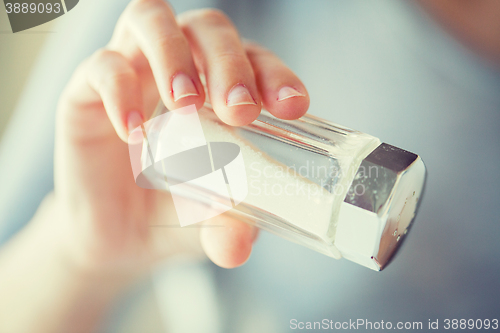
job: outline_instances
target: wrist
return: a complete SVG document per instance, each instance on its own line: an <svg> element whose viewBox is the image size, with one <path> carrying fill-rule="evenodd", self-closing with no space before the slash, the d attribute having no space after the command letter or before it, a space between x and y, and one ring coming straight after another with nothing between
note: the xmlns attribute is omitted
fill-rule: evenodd
<svg viewBox="0 0 500 333"><path fill-rule="evenodd" d="M78 219L71 218L66 208L61 205L61 202L54 193L49 193L40 206L32 222L32 227L39 238L43 238L46 245L46 255L50 256L62 267L71 272L72 275L90 283L96 281L101 285L109 284L115 287L123 288L134 281L142 275L145 270L130 266L123 265L119 265L107 258L105 251L101 251L91 243L94 241L83 235L75 224L85 222Z"/></svg>
<svg viewBox="0 0 500 333"><path fill-rule="evenodd" d="M91 265L83 265L75 259L64 232L56 218L54 201L52 193L43 202L31 222L5 245L0 253L0 293L2 297L0 303L0 332L49 332L92 331L116 297L136 278L131 275L119 274L115 271L98 269Z"/></svg>

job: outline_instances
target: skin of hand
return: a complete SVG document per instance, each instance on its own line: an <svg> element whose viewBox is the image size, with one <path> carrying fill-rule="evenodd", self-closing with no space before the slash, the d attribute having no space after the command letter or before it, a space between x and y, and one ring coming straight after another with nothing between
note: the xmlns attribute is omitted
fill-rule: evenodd
<svg viewBox="0 0 500 333"><path fill-rule="evenodd" d="M223 214L210 220L211 228L159 228L155 226L178 223L169 193L143 189L135 184L129 158L127 141L129 132L149 118L160 98L169 110L194 104L199 109L208 97L219 119L230 125L239 126L248 124L256 119L263 107L279 118L294 119L304 115L309 105L309 96L301 80L271 52L253 43L242 42L235 27L225 14L215 9L194 10L175 16L169 4L161 0L133 0L120 17L111 40L106 47L96 52L78 67L61 96L57 109L54 177L56 189L46 199L31 222L5 246L0 255L0 294L10 302L1 302L0 328L18 332L82 332L92 330L111 300L132 280L147 272L153 263L180 253L197 257L207 256L217 265L227 268L238 267L248 259L257 233L256 228ZM206 90L202 84L200 75L206 78Z"/></svg>
<svg viewBox="0 0 500 333"><path fill-rule="evenodd" d="M147 266L153 261L178 252L200 255L200 245L213 262L223 267L235 267L245 262L249 256L256 231L252 227L223 215L209 222L226 227L220 228L200 228L200 235L194 230L161 230L152 226L176 220L171 198L168 194L138 188L132 180L126 142L129 128L133 128L149 118L159 98L170 110L193 104L200 108L208 96L216 113L226 123L237 126L248 124L257 117L262 106L278 117L286 119L298 118L306 112L309 104L308 94L303 84L276 56L255 44L242 42L233 24L222 12L212 9L190 11L175 17L169 5L160 0L139 0L131 2L119 20L112 39L104 49L98 51L79 67L62 95L58 111L56 141L55 192L54 204L62 222L61 229L66 229L68 248L83 265L110 267L114 265ZM498 1L443 1L440 6L424 0L420 0L421 5L477 48L498 60L498 29L488 28L498 23ZM205 75L207 91L202 87L199 74ZM286 90L293 98L286 99ZM232 98L230 92L237 92Z"/></svg>
<svg viewBox="0 0 500 333"><path fill-rule="evenodd" d="M160 0L137 0L129 5L119 20L112 38L107 47L98 51L78 68L63 94L59 105L56 130L55 175L55 203L68 229L69 245L82 262L99 267L148 265L150 261L177 252L200 253L197 233L186 228L173 231L150 227L176 220L170 196L165 193L140 188L134 183L126 144L128 132L149 118L159 98L170 110L193 104L200 108L208 95L216 113L225 123L238 126L248 124L257 118L262 106L278 117L288 119L298 118L307 111L309 99L306 89L297 76L270 52L254 44L243 44L232 22L220 10L208 9L186 12L176 18L168 4ZM213 218L209 223L224 226L217 228L200 228L201 245L211 260L222 267L231 268L243 264L249 256L256 233L255 228L225 216ZM206 93L200 79L200 73L206 77Z"/></svg>

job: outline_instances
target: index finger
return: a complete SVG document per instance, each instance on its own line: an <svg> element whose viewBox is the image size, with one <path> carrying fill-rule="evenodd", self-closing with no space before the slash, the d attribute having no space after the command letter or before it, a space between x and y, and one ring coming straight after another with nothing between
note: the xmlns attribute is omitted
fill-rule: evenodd
<svg viewBox="0 0 500 333"><path fill-rule="evenodd" d="M109 47L123 54L134 64L138 67L145 66L141 62L147 61L150 67L162 101L168 109L174 109L195 103L197 108L201 108L205 100L204 91L193 60L189 44L178 26L173 12L168 4L161 0L134 0L129 5L120 19Z"/></svg>

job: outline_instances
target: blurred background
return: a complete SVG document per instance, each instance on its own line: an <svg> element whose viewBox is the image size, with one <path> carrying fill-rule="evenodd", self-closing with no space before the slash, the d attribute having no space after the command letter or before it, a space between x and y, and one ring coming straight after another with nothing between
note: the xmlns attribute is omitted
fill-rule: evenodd
<svg viewBox="0 0 500 333"><path fill-rule="evenodd" d="M337 261L263 232L248 263L236 270L224 270L207 263L176 262L157 269L149 281L142 281L119 301L103 327L104 332L181 332L188 321L195 332L289 332L289 320L307 321L363 319L374 321L417 321L440 320L441 332L444 319L494 319L500 312L500 246L498 241L500 226L498 190L500 186L500 74L498 66L478 55L468 37L461 39L448 22L435 23L435 16L414 1L201 1L171 1L177 12L208 6L221 8L231 17L243 36L257 41L276 53L301 77L311 96L310 113L378 137L383 141L420 154L428 167L428 184L419 215L410 235L398 258L381 274L344 260ZM54 22L14 35L10 33L5 13L1 12L0 59L0 131L15 112L9 132L3 136L0 147L0 243L9 238L29 220L41 199L52 189L53 119L59 93L78 63L108 41L115 23L128 1L82 0L73 11ZM497 29L485 20L478 19L487 31ZM20 137L22 130L32 135Z"/></svg>
<svg viewBox="0 0 500 333"><path fill-rule="evenodd" d="M54 33L51 29L53 25L52 21L23 32L13 35L9 22L6 11L0 9L0 74L1 78L0 83L0 140L7 123L10 118L35 61L44 42L51 33Z"/></svg>

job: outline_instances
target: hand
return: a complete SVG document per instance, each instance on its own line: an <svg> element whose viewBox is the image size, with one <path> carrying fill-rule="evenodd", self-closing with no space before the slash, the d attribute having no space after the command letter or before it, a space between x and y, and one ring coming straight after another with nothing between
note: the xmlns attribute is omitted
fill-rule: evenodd
<svg viewBox="0 0 500 333"><path fill-rule="evenodd" d="M169 194L140 188L134 183L128 153L127 138L129 131L148 119L160 98L170 110L193 104L200 108L208 95L216 113L227 124L238 126L248 124L257 118L262 106L279 118L292 119L302 116L308 108L309 98L305 87L292 71L270 52L254 44L242 43L234 26L222 12L210 9L186 12L176 18L168 4L161 0L137 0L131 2L119 20L112 39L104 49L98 51L78 67L61 98L58 109L56 135L54 204L69 252L79 263L98 269L147 267L153 260L181 252L199 256L204 251L215 264L229 268L243 264L249 256L256 233L255 228L221 214L210 223L226 226L215 228L162 228L153 226L178 223ZM206 78L206 92L200 80L200 73Z"/></svg>

